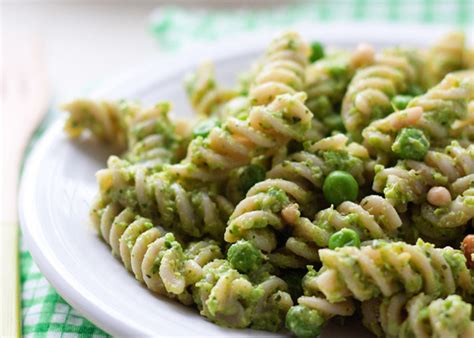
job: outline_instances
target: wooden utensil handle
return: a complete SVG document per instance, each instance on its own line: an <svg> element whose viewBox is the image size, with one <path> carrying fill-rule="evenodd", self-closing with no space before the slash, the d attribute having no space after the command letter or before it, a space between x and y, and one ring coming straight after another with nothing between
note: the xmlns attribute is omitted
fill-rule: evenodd
<svg viewBox="0 0 474 338"><path fill-rule="evenodd" d="M0 317L0 337L19 337L21 324L19 309L19 289L18 258L18 227L16 223L9 223L0 223L0 246L3 250L0 250L1 255L0 260L4 266L1 270L0 283L2 297L0 300L0 307L2 314ZM13 262L8 265L7 262Z"/></svg>

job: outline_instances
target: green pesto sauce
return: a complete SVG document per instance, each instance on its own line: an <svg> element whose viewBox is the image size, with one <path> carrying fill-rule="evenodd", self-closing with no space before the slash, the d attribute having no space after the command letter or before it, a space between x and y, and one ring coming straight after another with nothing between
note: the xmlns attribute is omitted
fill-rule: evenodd
<svg viewBox="0 0 474 338"><path fill-rule="evenodd" d="M349 172L349 173L353 172L353 169L362 166L362 160L349 154L347 151L334 150L322 151L322 156L324 160L324 170L325 174L338 170L345 171Z"/></svg>

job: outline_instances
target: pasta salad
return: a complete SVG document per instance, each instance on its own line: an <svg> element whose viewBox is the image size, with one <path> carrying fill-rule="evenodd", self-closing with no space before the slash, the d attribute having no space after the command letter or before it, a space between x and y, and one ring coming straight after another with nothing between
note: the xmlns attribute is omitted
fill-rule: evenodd
<svg viewBox="0 0 474 338"><path fill-rule="evenodd" d="M183 82L196 118L190 122L171 117L172 105L166 101L147 108L132 100L104 101L77 99L62 106L68 114L64 130L71 138L92 137L115 146L121 151L109 157L106 167L97 172L98 191L89 215L100 237L135 278L153 292L197 309L201 315L220 326L276 331L287 329L297 337L317 336L333 317L361 316L364 326L379 337L473 337L474 260L474 50L467 47L463 33L449 33L428 49L396 46L376 51L370 44L361 43L352 50L332 49L317 42L307 42L296 32L289 31L274 37L259 60L240 76L233 88L218 84L212 62L205 62Z"/></svg>

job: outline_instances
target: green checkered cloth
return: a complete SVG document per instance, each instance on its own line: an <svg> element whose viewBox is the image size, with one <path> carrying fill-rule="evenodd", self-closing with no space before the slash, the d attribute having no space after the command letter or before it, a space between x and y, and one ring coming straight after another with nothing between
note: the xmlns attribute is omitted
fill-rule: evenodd
<svg viewBox="0 0 474 338"><path fill-rule="evenodd" d="M315 2L263 10L215 11L195 10L187 10L175 7L160 7L151 14L150 30L162 49L174 52L190 41L210 41L242 32L249 32L264 28L282 28L289 25L308 22L361 21L375 21L409 23L438 23L461 27L471 24L474 20L474 2L470 0L448 0L444 1L428 0L421 1L409 0L357 0L351 1L324 0ZM21 244L20 256L21 265L23 335L34 337L92 337L104 337L108 335L85 319L62 299L49 284L34 263L26 248ZM48 121L46 121L35 136L40 137Z"/></svg>

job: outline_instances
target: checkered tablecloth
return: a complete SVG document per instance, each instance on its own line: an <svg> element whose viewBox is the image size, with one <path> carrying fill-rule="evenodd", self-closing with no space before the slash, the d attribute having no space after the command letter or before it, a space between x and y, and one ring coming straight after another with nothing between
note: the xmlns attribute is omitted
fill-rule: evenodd
<svg viewBox="0 0 474 338"><path fill-rule="evenodd" d="M234 11L185 10L175 7L162 7L155 10L151 16L150 31L159 43L159 47L174 52L189 41L207 41L233 35L245 31L253 31L263 28L279 28L297 23L309 22L350 21L370 21L422 23L440 23L461 27L470 24L474 21L474 0L448 0L444 1L430 0L419 1L411 0L357 0L351 1L323 0L268 10ZM88 321L66 303L47 282L34 263L26 248L21 244L20 256L21 266L23 335L31 337L103 337L108 335ZM41 137L43 127L35 137Z"/></svg>

